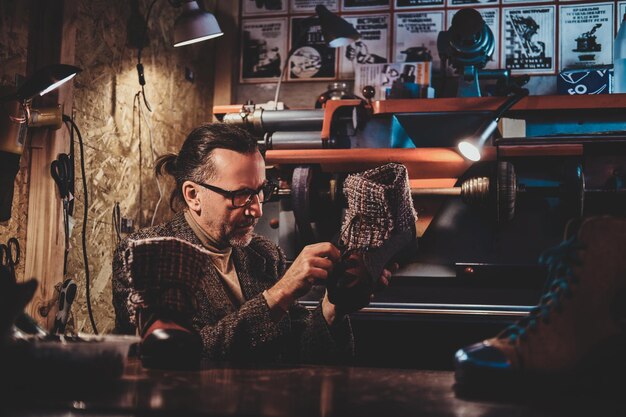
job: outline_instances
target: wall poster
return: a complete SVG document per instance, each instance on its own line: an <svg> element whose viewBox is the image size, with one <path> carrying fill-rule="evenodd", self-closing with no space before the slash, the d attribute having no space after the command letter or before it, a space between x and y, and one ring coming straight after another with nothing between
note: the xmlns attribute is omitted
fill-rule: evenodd
<svg viewBox="0 0 626 417"><path fill-rule="evenodd" d="M477 8L483 19L494 35L495 45L495 49L490 61L486 64L485 68L490 69L496 69L500 68L500 43L499 39L500 27L500 17L498 8ZM461 9L455 9L453 10L448 10L446 28L449 29L452 23L453 16Z"/></svg>
<svg viewBox="0 0 626 417"><path fill-rule="evenodd" d="M383 15L371 15L343 16L344 19L354 26L357 31L361 34L361 40L340 49L340 60L339 75L341 79L350 78L354 78L355 72L355 66L361 64L368 64L387 63L389 60L389 25L390 17L387 13Z"/></svg>
<svg viewBox="0 0 626 417"><path fill-rule="evenodd" d="M342 0L342 11L358 11L379 10L383 9L388 11L390 3L390 0Z"/></svg>
<svg viewBox="0 0 626 417"><path fill-rule="evenodd" d="M290 43L291 47L295 49L289 60L287 75L287 79L291 81L296 80L328 80L336 78L336 66L337 48L331 48L327 46L324 41L319 23L319 19L308 19L304 17L291 18L291 28Z"/></svg>
<svg viewBox="0 0 626 417"><path fill-rule="evenodd" d="M427 12L399 13L395 15L394 57L393 62L404 62L433 61L433 68L439 68L439 57L437 47L437 38L440 31L443 30L444 20L444 11L429 11Z"/></svg>
<svg viewBox="0 0 626 417"><path fill-rule="evenodd" d="M548 6L523 7L515 8L503 8L503 15L502 48L503 53L501 62L504 67L511 69L515 73L546 74L555 73L555 6Z"/></svg>
<svg viewBox="0 0 626 417"><path fill-rule="evenodd" d="M378 64L369 64L359 65L356 69L354 89L355 94L360 95L363 87L368 86L374 87L376 93L372 100L383 100L387 98L387 94L391 89L395 81L416 84L422 86L429 86L431 82L431 62L421 62L419 63L400 63Z"/></svg>
<svg viewBox="0 0 626 417"><path fill-rule="evenodd" d="M571 68L581 68L600 65L610 65L613 61L613 38L614 28L613 3L597 3L593 4L583 4L560 6L560 30L559 35L560 57L559 64L560 69Z"/></svg>
<svg viewBox="0 0 626 417"><path fill-rule="evenodd" d="M471 7L483 4L493 5L497 5L499 2L499 0L448 0L448 6L453 7L459 7L466 6Z"/></svg>
<svg viewBox="0 0 626 417"><path fill-rule="evenodd" d="M249 16L267 14L286 14L287 12L288 0L242 0L242 16Z"/></svg>
<svg viewBox="0 0 626 417"><path fill-rule="evenodd" d="M398 9L407 8L428 7L445 6L445 0L396 0L395 7Z"/></svg>
<svg viewBox="0 0 626 417"><path fill-rule="evenodd" d="M274 18L270 19L242 19L242 40L240 82L258 82L277 81L280 76L287 52L287 18Z"/></svg>
<svg viewBox="0 0 626 417"><path fill-rule="evenodd" d="M290 11L293 13L314 13L316 5L322 5L329 9L329 10L333 12L337 12L339 8L338 6L339 0L291 0L290 7Z"/></svg>

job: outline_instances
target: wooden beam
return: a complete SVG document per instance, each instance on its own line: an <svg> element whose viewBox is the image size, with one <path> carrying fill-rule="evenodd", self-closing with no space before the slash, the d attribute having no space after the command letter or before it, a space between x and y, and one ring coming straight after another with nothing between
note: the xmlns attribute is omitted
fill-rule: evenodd
<svg viewBox="0 0 626 417"><path fill-rule="evenodd" d="M239 1L218 1L216 5L215 12L216 17L224 35L214 40L217 44L215 50L216 55L214 60L215 64L214 91L213 106L232 104L234 86L238 82L239 44L240 40L239 19Z"/></svg>
<svg viewBox="0 0 626 417"><path fill-rule="evenodd" d="M39 287L31 303L27 308L27 312L46 328L51 329L54 321L54 311L47 308L51 305L56 305L54 286L63 279L64 235L62 204L58 196L57 188L50 174L50 164L58 155L69 151L69 141L66 129L32 128L29 133L31 146L29 199L25 262L25 278L36 277L39 282ZM27 68L28 75L47 65L58 63L73 64L75 59L75 43L77 12L77 0L31 0ZM34 106L47 106L63 103L66 113L72 109L72 91L71 82L35 101Z"/></svg>

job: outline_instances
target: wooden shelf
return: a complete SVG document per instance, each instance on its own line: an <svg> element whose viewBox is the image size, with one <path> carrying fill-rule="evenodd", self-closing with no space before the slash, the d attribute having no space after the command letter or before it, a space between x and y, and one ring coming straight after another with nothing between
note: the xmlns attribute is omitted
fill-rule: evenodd
<svg viewBox="0 0 626 417"><path fill-rule="evenodd" d="M477 98L451 98L429 99L401 99L374 101L372 107L374 114L402 113L411 113L418 112L422 113L443 112L483 111L496 110L506 98L500 97L479 97ZM549 110L558 111L580 111L584 110L601 111L609 109L616 110L625 110L624 114L626 119L626 94L608 94L604 95L579 95L529 96L522 99L511 108L510 112L528 112Z"/></svg>

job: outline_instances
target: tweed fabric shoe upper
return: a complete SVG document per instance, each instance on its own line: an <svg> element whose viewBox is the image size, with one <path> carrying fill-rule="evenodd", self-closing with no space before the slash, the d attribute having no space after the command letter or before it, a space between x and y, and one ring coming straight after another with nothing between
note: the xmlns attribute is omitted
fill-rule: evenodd
<svg viewBox="0 0 626 417"><path fill-rule="evenodd" d="M341 230L340 243L344 245L349 252L361 252L382 246L390 237L393 232L399 232L411 230L417 220L417 214L413 206L407 169L403 164L389 163L382 166L359 173L350 175L345 179L343 191L348 203Z"/></svg>
<svg viewBox="0 0 626 417"><path fill-rule="evenodd" d="M348 176L345 181L343 191L349 204L344 217L338 246L342 251L342 262L337 265L327 281L328 296L331 303L346 311L355 311L369 304L373 292L377 290L378 282L385 267L393 260L399 261L398 257L415 243L415 225L417 217L413 204L406 167L396 163L390 163L376 168Z"/></svg>

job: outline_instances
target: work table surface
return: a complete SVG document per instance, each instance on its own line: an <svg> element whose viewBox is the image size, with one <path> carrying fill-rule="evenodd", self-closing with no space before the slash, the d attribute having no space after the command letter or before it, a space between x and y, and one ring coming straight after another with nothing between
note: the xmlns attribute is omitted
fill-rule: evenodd
<svg viewBox="0 0 626 417"><path fill-rule="evenodd" d="M626 401L623 395L560 395L538 398L522 395L515 399L469 399L455 394L453 373L448 371L432 371L357 367L276 365L247 367L218 367L205 365L200 372L173 372L142 369L137 359L128 363L123 378L111 384L99 386L88 383L73 387L37 391L20 389L7 395L0 414L12 416L65 416L77 414L118 416L148 415L265 416L279 417L286 416L312 417L349 416L464 416L619 416L626 416ZM56 384L51 377L50 385Z"/></svg>

